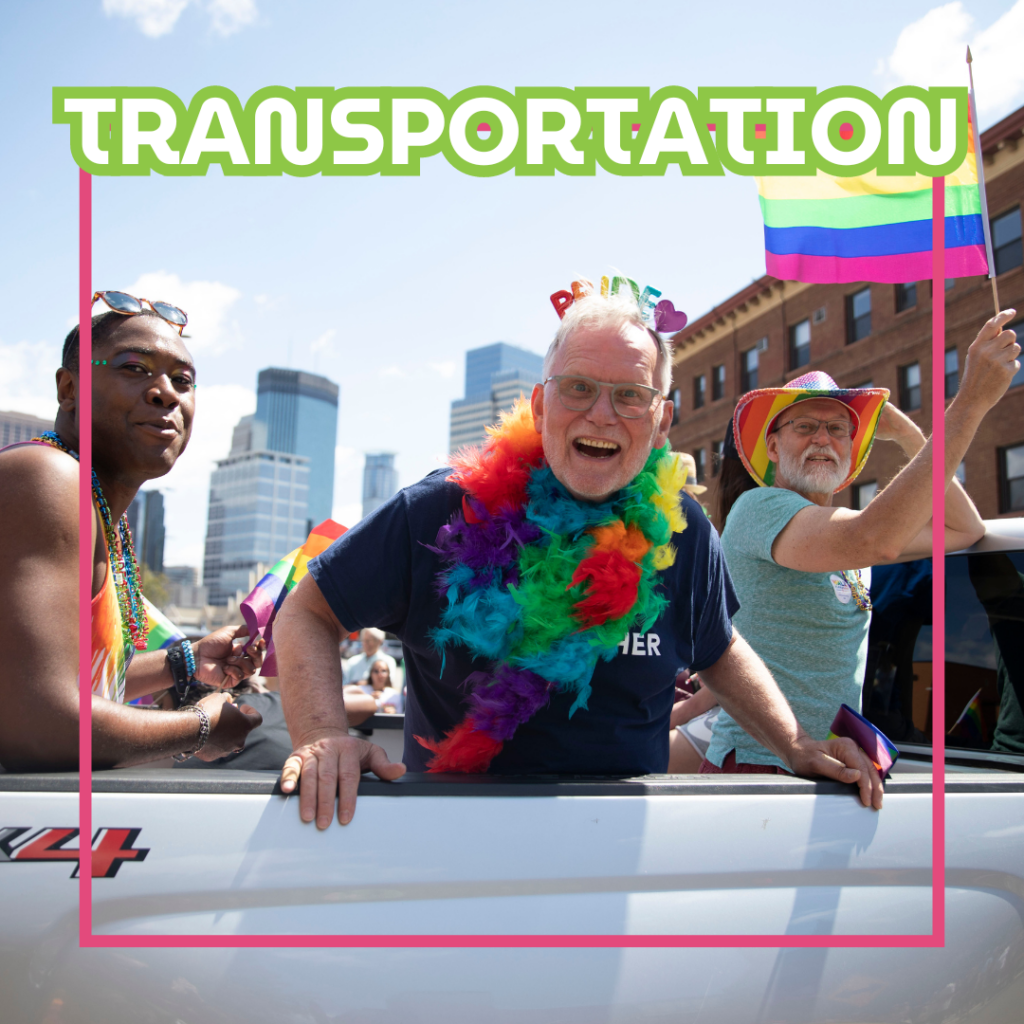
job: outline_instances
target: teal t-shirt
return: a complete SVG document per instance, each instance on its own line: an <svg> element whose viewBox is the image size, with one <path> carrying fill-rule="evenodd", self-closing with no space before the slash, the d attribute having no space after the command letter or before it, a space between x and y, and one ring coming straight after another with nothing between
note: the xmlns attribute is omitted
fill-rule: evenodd
<svg viewBox="0 0 1024 1024"><path fill-rule="evenodd" d="M743 493L732 508L720 541L741 606L733 621L737 631L761 657L788 700L800 724L813 739L824 740L842 702L860 710L871 613L858 607L849 585L840 573L803 572L779 566L771 556L774 540L797 512L813 503L796 492L776 487L761 487ZM716 724L706 758L719 768L730 751L735 749L737 762L789 767L746 733L724 709ZM869 570L862 570L862 582L870 588Z"/></svg>

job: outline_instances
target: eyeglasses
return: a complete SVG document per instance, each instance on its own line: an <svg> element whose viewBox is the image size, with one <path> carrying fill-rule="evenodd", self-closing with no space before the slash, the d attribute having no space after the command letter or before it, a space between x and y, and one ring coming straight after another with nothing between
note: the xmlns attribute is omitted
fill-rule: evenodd
<svg viewBox="0 0 1024 1024"><path fill-rule="evenodd" d="M563 406L572 411L587 411L597 403L601 387L611 388L611 403L616 414L624 418L640 418L647 413L656 397L662 397L658 389L638 384L601 382L584 376L557 375L546 378L541 384L545 385L551 381L556 382L559 398Z"/></svg>
<svg viewBox="0 0 1024 1024"><path fill-rule="evenodd" d="M841 439L850 437L854 431L854 424L848 420L835 420L823 421L811 418L801 418L791 420L778 424L776 430L787 425L792 425L795 433L800 436L806 437L815 436L819 432L821 425L825 426L829 435L834 438Z"/></svg>
<svg viewBox="0 0 1024 1024"><path fill-rule="evenodd" d="M162 301L153 301L143 298L137 298L124 292L107 290L95 292L92 299L93 304L101 298L114 312L130 316L142 313L144 302L159 316L178 330L180 337L188 321L187 314L178 307Z"/></svg>

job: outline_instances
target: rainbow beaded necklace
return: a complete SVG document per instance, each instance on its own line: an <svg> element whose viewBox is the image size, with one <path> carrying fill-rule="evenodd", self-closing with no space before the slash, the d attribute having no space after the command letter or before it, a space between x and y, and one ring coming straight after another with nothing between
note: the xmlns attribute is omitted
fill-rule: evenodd
<svg viewBox="0 0 1024 1024"><path fill-rule="evenodd" d="M118 531L114 529L111 512L101 488L95 468L92 472L93 499L100 513L104 528L110 566L121 615L122 634L125 643L143 652L147 645L148 624L143 603L141 580L132 541L131 531L126 513L121 516L118 525ZM73 450L53 431L47 431L35 438L70 455L78 462L80 456Z"/></svg>
<svg viewBox="0 0 1024 1024"><path fill-rule="evenodd" d="M463 511L440 530L433 550L443 557L446 567L437 575L437 590L446 603L431 639L442 655L448 644L461 644L475 657L491 662L489 670L470 674L463 684L470 692L466 717L439 741L415 737L434 754L427 766L430 772L483 772L520 725L547 703L553 690L576 694L569 715L586 708L596 663L613 659L627 630L647 631L669 603L658 587L657 573L674 563L671 535L686 528L679 501L688 470L666 446L653 451L638 476L608 501L588 504L572 498L547 466L528 403L519 401L479 449L465 449L454 458L452 479L464 489Z"/></svg>

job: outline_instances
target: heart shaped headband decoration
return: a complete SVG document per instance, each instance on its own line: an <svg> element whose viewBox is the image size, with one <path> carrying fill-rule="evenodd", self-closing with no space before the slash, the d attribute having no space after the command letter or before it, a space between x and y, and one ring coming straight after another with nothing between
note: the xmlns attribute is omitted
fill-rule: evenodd
<svg viewBox="0 0 1024 1024"><path fill-rule="evenodd" d="M622 276L608 277L604 275L601 279L601 295L605 297L618 294L623 285L628 285L636 301L642 317L646 323L659 333L673 333L682 330L688 321L686 313L676 310L672 301L665 299L658 301L663 292L648 285L641 291L635 280ZM588 279L572 281L571 290L560 290L551 295L550 300L561 320L567 311L577 300L594 293L594 286Z"/></svg>

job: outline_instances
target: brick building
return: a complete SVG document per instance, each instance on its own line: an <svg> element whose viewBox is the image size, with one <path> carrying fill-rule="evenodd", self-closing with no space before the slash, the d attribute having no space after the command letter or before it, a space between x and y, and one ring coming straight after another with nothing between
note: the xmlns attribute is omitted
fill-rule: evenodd
<svg viewBox="0 0 1024 1024"><path fill-rule="evenodd" d="M825 285L784 282L765 275L677 333L673 376L679 402L679 421L670 434L674 448L692 453L709 492L703 498L714 511L716 454L738 397L749 389L779 385L809 370L824 370L842 386L874 385L889 388L892 398L928 435L931 430L931 281L899 285L870 283ZM981 139L1001 308L1016 308L1021 315L1011 325L1024 340L1024 272L1021 235L1021 210L1024 200L1024 106L982 134ZM1024 514L1024 367L1005 396L985 420L961 468L961 478L984 518ZM985 276L946 281L946 359L939 371L945 375L947 398L955 394L968 347L982 324L993 314L991 285ZM860 508L894 476L905 460L895 444L878 443L854 485L837 495L834 504Z"/></svg>

